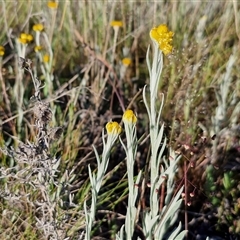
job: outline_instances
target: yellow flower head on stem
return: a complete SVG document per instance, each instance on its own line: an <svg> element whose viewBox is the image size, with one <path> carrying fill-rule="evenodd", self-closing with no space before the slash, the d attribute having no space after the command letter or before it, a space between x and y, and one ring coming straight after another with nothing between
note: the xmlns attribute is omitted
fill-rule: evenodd
<svg viewBox="0 0 240 240"><path fill-rule="evenodd" d="M3 56L5 53L5 48L2 46L0 46L0 56Z"/></svg>
<svg viewBox="0 0 240 240"><path fill-rule="evenodd" d="M20 37L18 39L19 42L23 44L25 44L29 43L33 40L33 36L29 34L23 33L21 33Z"/></svg>
<svg viewBox="0 0 240 240"><path fill-rule="evenodd" d="M44 28L45 27L41 24L37 24L33 25L33 30L36 31L42 31Z"/></svg>
<svg viewBox="0 0 240 240"><path fill-rule="evenodd" d="M58 7L58 3L54 1L48 1L47 6L52 9L56 9Z"/></svg>
<svg viewBox="0 0 240 240"><path fill-rule="evenodd" d="M122 64L125 66L129 66L131 63L131 59L129 58L123 58L122 60Z"/></svg>
<svg viewBox="0 0 240 240"><path fill-rule="evenodd" d="M29 42L33 41L33 36L29 34L27 34L27 41Z"/></svg>
<svg viewBox="0 0 240 240"><path fill-rule="evenodd" d="M172 42L174 33L168 30L168 27L164 24L162 24L157 27L152 28L150 32L150 36L152 40L156 42L159 46L160 50L166 55L167 55L172 52Z"/></svg>
<svg viewBox="0 0 240 240"><path fill-rule="evenodd" d="M38 45L34 47L34 51L37 52L41 51L42 50L42 46L38 46Z"/></svg>
<svg viewBox="0 0 240 240"><path fill-rule="evenodd" d="M123 22L122 21L118 21L114 20L115 21L111 21L110 25L113 27L122 27L123 26Z"/></svg>
<svg viewBox="0 0 240 240"><path fill-rule="evenodd" d="M108 135L112 134L113 135L119 135L121 133L122 129L120 125L116 122L109 122L106 124L106 128Z"/></svg>
<svg viewBox="0 0 240 240"><path fill-rule="evenodd" d="M27 40L20 37L19 39L18 37L18 41L23 44L27 44Z"/></svg>
<svg viewBox="0 0 240 240"><path fill-rule="evenodd" d="M50 56L47 54L46 53L43 57L43 62L48 63L50 59Z"/></svg>
<svg viewBox="0 0 240 240"><path fill-rule="evenodd" d="M137 118L133 111L131 110L126 110L124 114L123 115L123 122L127 123L134 124L137 122Z"/></svg>

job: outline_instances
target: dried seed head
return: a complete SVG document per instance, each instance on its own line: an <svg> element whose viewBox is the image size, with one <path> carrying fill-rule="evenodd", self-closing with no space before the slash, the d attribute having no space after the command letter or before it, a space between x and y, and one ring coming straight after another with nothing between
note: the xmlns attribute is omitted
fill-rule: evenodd
<svg viewBox="0 0 240 240"><path fill-rule="evenodd" d="M20 144L19 145L17 153L20 154L24 155L24 156L28 157L33 155L33 151L35 154L35 150L32 146L22 143Z"/></svg>
<svg viewBox="0 0 240 240"><path fill-rule="evenodd" d="M27 143L29 144L21 143L20 143L18 148L16 149L15 154L15 159L20 162L28 162L28 163L36 161L38 158L38 154L37 147L33 144Z"/></svg>
<svg viewBox="0 0 240 240"><path fill-rule="evenodd" d="M50 141L57 140L58 140L63 132L63 128L61 127L53 127L55 128L51 128L48 135L50 140Z"/></svg>
<svg viewBox="0 0 240 240"><path fill-rule="evenodd" d="M21 57L19 57L19 66L23 69L30 70L32 67L32 61L30 59L26 59Z"/></svg>
<svg viewBox="0 0 240 240"><path fill-rule="evenodd" d="M47 139L44 137L40 137L38 140L36 149L37 153L38 154L42 154L44 151L49 149L49 145Z"/></svg>
<svg viewBox="0 0 240 240"><path fill-rule="evenodd" d="M52 117L52 112L48 104L38 101L38 103L37 101L34 107L34 111L33 109L36 118L38 122L42 125L46 125L47 124L51 121Z"/></svg>

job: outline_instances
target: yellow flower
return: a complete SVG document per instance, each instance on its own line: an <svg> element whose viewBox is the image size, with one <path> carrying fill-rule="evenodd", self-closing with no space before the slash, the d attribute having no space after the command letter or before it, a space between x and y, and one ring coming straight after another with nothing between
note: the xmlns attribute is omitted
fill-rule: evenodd
<svg viewBox="0 0 240 240"><path fill-rule="evenodd" d="M25 44L27 43L27 40L23 38L19 37L18 40L20 43Z"/></svg>
<svg viewBox="0 0 240 240"><path fill-rule="evenodd" d="M122 21L118 21L114 20L115 21L111 21L110 25L113 27L122 27L123 26L123 22Z"/></svg>
<svg viewBox="0 0 240 240"><path fill-rule="evenodd" d="M120 125L116 122L108 122L106 125L106 129L108 134L119 135L121 133L122 129Z"/></svg>
<svg viewBox="0 0 240 240"><path fill-rule="evenodd" d="M47 54L46 53L43 57L43 62L48 63L49 62L50 56Z"/></svg>
<svg viewBox="0 0 240 240"><path fill-rule="evenodd" d="M137 122L137 118L135 114L134 114L132 110L126 110L124 114L123 115L123 120L125 123L129 123L134 124Z"/></svg>
<svg viewBox="0 0 240 240"><path fill-rule="evenodd" d="M58 7L58 3L54 1L48 1L47 6L52 9L56 9Z"/></svg>
<svg viewBox="0 0 240 240"><path fill-rule="evenodd" d="M168 27L164 24L163 24L156 27L152 28L150 32L150 36L152 40L158 43L160 50L166 55L167 55L172 52L172 42L174 33L168 30Z"/></svg>
<svg viewBox="0 0 240 240"><path fill-rule="evenodd" d="M38 45L34 47L34 51L37 52L41 51L42 50L42 46L38 46Z"/></svg>
<svg viewBox="0 0 240 240"><path fill-rule="evenodd" d="M18 39L19 42L23 44L26 44L32 41L33 40L33 36L29 34L23 33L21 33L20 37Z"/></svg>
<svg viewBox="0 0 240 240"><path fill-rule="evenodd" d="M2 46L0 46L0 56L3 56L5 53L5 48Z"/></svg>
<svg viewBox="0 0 240 240"><path fill-rule="evenodd" d="M123 65L128 66L131 64L131 59L129 58L123 58L122 61Z"/></svg>
<svg viewBox="0 0 240 240"><path fill-rule="evenodd" d="M27 34L27 41L30 42L33 40L33 36L29 34Z"/></svg>
<svg viewBox="0 0 240 240"><path fill-rule="evenodd" d="M37 24L33 25L33 30L36 31L42 31L44 28L45 27L41 24Z"/></svg>

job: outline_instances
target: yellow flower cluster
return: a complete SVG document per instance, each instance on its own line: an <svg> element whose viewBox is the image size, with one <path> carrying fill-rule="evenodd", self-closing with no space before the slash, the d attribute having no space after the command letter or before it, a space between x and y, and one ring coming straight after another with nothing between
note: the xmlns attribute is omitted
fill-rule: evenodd
<svg viewBox="0 0 240 240"><path fill-rule="evenodd" d="M0 56L3 56L5 53L5 48L2 46L0 46Z"/></svg>
<svg viewBox="0 0 240 240"><path fill-rule="evenodd" d="M52 9L56 9L58 7L58 3L54 1L48 1L47 6Z"/></svg>
<svg viewBox="0 0 240 240"><path fill-rule="evenodd" d="M136 116L132 110L126 110L124 114L123 115L123 121L126 123L135 124L137 122L137 118Z"/></svg>
<svg viewBox="0 0 240 240"><path fill-rule="evenodd" d="M123 22L122 21L118 21L114 20L115 21L111 21L110 25L113 27L122 27L123 26Z"/></svg>
<svg viewBox="0 0 240 240"><path fill-rule="evenodd" d="M122 60L122 64L126 66L129 66L131 63L131 59L129 58L123 58Z"/></svg>
<svg viewBox="0 0 240 240"><path fill-rule="evenodd" d="M42 50L42 46L38 46L38 45L34 47L34 51L37 52L41 51Z"/></svg>
<svg viewBox="0 0 240 240"><path fill-rule="evenodd" d="M36 24L34 25L33 26L33 30L37 32L38 31L42 31L44 28L45 27L41 24Z"/></svg>
<svg viewBox="0 0 240 240"><path fill-rule="evenodd" d="M106 129L108 134L119 135L121 133L122 129L120 125L116 122L108 122L106 125Z"/></svg>
<svg viewBox="0 0 240 240"><path fill-rule="evenodd" d="M43 62L48 63L50 59L50 56L47 54L46 53L43 57Z"/></svg>
<svg viewBox="0 0 240 240"><path fill-rule="evenodd" d="M163 24L156 27L152 28L150 32L150 36L152 40L158 43L160 50L166 55L167 55L172 52L172 42L174 33L168 30L168 27L164 24Z"/></svg>
<svg viewBox="0 0 240 240"><path fill-rule="evenodd" d="M21 33L19 38L18 39L19 42L23 44L27 44L31 42L33 40L33 36L31 34Z"/></svg>

